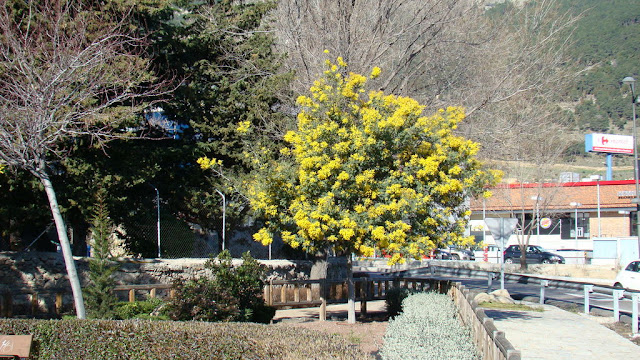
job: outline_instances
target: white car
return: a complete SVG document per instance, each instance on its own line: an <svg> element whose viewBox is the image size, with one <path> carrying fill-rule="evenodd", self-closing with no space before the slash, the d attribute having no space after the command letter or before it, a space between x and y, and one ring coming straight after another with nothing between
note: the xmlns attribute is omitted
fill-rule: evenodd
<svg viewBox="0 0 640 360"><path fill-rule="evenodd" d="M640 291L640 260L634 260L629 263L626 267L619 272L615 279L614 284L615 287L628 289L633 290Z"/></svg>
<svg viewBox="0 0 640 360"><path fill-rule="evenodd" d="M466 260L475 261L475 256L473 252L469 250L463 249L459 249L452 248L448 249L442 249L449 252L451 256L451 260Z"/></svg>

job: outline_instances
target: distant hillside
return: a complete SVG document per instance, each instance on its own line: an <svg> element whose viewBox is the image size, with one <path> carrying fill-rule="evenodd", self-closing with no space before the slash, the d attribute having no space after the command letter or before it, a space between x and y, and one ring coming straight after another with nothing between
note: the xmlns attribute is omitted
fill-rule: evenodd
<svg viewBox="0 0 640 360"><path fill-rule="evenodd" d="M584 71L568 94L568 98L574 105L574 119L576 130L588 132L624 133L631 129L627 125L631 119L631 107L628 86L622 86L621 81L625 76L633 76L640 82L640 0L560 0L561 7L577 15L583 13L584 17L578 21L572 38L574 43L567 48L569 53L577 62L578 70Z"/></svg>

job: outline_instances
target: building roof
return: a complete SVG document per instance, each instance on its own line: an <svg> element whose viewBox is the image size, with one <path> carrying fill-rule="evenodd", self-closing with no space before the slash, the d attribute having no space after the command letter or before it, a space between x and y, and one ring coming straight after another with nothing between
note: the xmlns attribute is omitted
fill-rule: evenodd
<svg viewBox="0 0 640 360"><path fill-rule="evenodd" d="M485 199L481 198L471 199L471 211L523 211L532 211L538 209L561 211L570 211L576 208L584 210L597 208L613 210L635 210L637 205L631 202L636 193L634 180L621 180L617 181L595 181L585 182L549 183L502 184L490 189L492 196Z"/></svg>

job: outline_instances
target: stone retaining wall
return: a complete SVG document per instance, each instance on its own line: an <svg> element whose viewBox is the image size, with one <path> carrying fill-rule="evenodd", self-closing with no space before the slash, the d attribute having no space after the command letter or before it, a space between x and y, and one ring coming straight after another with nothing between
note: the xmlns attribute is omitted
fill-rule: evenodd
<svg viewBox="0 0 640 360"><path fill-rule="evenodd" d="M62 289L70 289L66 268L62 254L43 252L2 252L0 256L0 293L8 293L54 291ZM170 284L176 279L186 279L202 276L206 276L208 271L205 267L206 259L122 259L118 261L120 267L115 276L117 285L144 284ZM267 279L291 280L309 278L312 263L309 261L259 260L271 269ZM75 258L75 264L83 285L87 284L88 274L88 258ZM240 264L240 260L234 260L234 264Z"/></svg>

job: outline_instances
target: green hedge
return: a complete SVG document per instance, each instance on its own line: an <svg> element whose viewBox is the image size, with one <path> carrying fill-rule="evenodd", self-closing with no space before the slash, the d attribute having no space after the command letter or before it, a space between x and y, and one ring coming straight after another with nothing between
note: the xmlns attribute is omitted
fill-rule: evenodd
<svg viewBox="0 0 640 360"><path fill-rule="evenodd" d="M366 357L357 347L350 344L343 338L310 330L290 327L247 323L221 323L150 321L143 320L131 321L87 320L34 320L4 319L0 322L0 334L34 334L34 341L31 360L54 359L216 359L365 359Z"/></svg>
<svg viewBox="0 0 640 360"><path fill-rule="evenodd" d="M470 330L462 325L457 315L457 310L455 305L448 295L431 292L408 295L402 303L403 312L390 321L385 335L383 347L381 351L382 359L389 360L423 359L472 360L482 359L472 341Z"/></svg>

